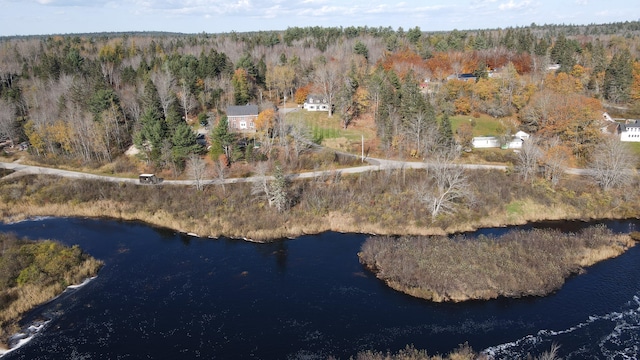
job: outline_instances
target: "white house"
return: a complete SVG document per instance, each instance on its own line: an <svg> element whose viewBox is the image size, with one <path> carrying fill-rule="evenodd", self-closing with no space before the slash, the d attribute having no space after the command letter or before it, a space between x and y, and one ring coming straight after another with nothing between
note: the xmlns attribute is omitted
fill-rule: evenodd
<svg viewBox="0 0 640 360"><path fill-rule="evenodd" d="M320 95L309 95L303 105L303 109L310 111L329 111L329 107L330 105L325 97Z"/></svg>
<svg viewBox="0 0 640 360"><path fill-rule="evenodd" d="M627 142L640 142L640 120L627 120L625 123L620 125L620 141Z"/></svg>
<svg viewBox="0 0 640 360"><path fill-rule="evenodd" d="M522 147L522 143L531 136L527 133L522 131L518 131L515 135L512 136L510 141L505 144L501 144L500 138L493 136L474 137L472 142L473 148L498 148L500 147L504 149L518 149Z"/></svg>
<svg viewBox="0 0 640 360"><path fill-rule="evenodd" d="M493 136L484 136L480 137L474 137L472 141L472 144L474 148L496 148L500 147L500 141L497 137Z"/></svg>

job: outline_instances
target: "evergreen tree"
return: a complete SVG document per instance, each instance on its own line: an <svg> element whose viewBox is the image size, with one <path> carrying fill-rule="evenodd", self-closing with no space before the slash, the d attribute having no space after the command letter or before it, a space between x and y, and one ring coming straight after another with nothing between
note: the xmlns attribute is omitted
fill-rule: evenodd
<svg viewBox="0 0 640 360"><path fill-rule="evenodd" d="M610 63L605 72L604 85L605 97L609 100L618 103L625 103L629 101L631 85L633 81L633 67L630 53L626 49L614 55Z"/></svg>
<svg viewBox="0 0 640 360"><path fill-rule="evenodd" d="M403 83L401 85L400 91L401 101L400 105L401 113L403 119L408 119L420 113L427 113L429 106L425 96L421 93L419 85L411 70L406 76Z"/></svg>
<svg viewBox="0 0 640 360"><path fill-rule="evenodd" d="M181 169L184 167L184 164L189 155L198 152L201 146L197 144L196 135L190 127L185 122L181 122L176 128L172 138L172 157L175 164Z"/></svg>
<svg viewBox="0 0 640 360"><path fill-rule="evenodd" d="M449 117L445 112L441 119L439 130L439 142L444 149L450 149L454 144L452 125Z"/></svg>
<svg viewBox="0 0 640 360"><path fill-rule="evenodd" d="M149 77L147 78L144 85L144 93L142 99L142 106L145 111L152 108L157 116L162 116L163 111L159 95L156 87Z"/></svg>
<svg viewBox="0 0 640 360"><path fill-rule="evenodd" d="M234 88L234 99L235 105L245 105L249 102L251 95L250 97L249 81L248 83L247 72L242 68L236 70L233 76L232 80L232 84Z"/></svg>
<svg viewBox="0 0 640 360"><path fill-rule="evenodd" d="M477 82L481 79L487 79L488 77L488 73L487 66L484 60L481 60L478 64L477 68L473 71L473 74L476 78L476 82Z"/></svg>
<svg viewBox="0 0 640 360"><path fill-rule="evenodd" d="M574 55L580 48L576 41L567 39L564 34L560 34L557 39L556 42L551 50L550 57L552 61L560 65L560 69L557 71L567 73L571 72L576 62Z"/></svg>
<svg viewBox="0 0 640 360"><path fill-rule="evenodd" d="M250 54L246 54L240 58L236 64L236 70L239 69L244 69L248 75L249 76L255 80L258 76L258 70Z"/></svg>
<svg viewBox="0 0 640 360"><path fill-rule="evenodd" d="M182 117L183 111L180 106L180 103L177 98L176 94L172 92L171 96L172 100L169 105L167 109L167 114L165 120L166 125L168 133L174 133L179 124L186 124Z"/></svg>
<svg viewBox="0 0 640 360"><path fill-rule="evenodd" d="M265 85L267 70L267 66L265 60L265 56L263 55L260 59L257 66L257 72L256 83L262 86L266 86Z"/></svg>
<svg viewBox="0 0 640 360"><path fill-rule="evenodd" d="M161 117L160 112L156 109L152 107L148 107L144 112L140 120L142 126L134 138L134 142L139 149L143 150L149 161L158 161L161 154L162 141L166 138L166 127L164 122Z"/></svg>
<svg viewBox="0 0 640 360"><path fill-rule="evenodd" d="M231 150L231 146L235 138L234 134L229 132L228 125L228 120L227 116L223 116L219 121L217 125L213 129L211 134L212 146L211 144L210 154L212 158L216 161L220 155L225 154L230 160Z"/></svg>
<svg viewBox="0 0 640 360"><path fill-rule="evenodd" d="M541 38L536 44L534 48L534 54L538 56L546 56L548 51L549 45L548 41L544 38Z"/></svg>
<svg viewBox="0 0 640 360"><path fill-rule="evenodd" d="M422 34L422 32L418 26L415 26L417 27L408 30L406 34L406 36L410 43L415 45L420 41Z"/></svg>
<svg viewBox="0 0 640 360"><path fill-rule="evenodd" d="M357 54L363 56L367 61L369 58L369 51L366 45L359 40L358 40L354 46L354 52Z"/></svg>

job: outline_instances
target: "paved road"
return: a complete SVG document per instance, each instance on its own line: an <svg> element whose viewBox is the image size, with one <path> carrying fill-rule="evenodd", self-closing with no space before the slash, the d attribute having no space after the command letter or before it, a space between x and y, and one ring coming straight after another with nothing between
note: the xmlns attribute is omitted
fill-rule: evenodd
<svg viewBox="0 0 640 360"><path fill-rule="evenodd" d="M368 165L333 170L305 172L289 175L290 180L334 176L338 174L355 174L364 172L406 168L407 169L419 169L428 167L430 164L423 162L413 162L393 160L366 158ZM18 162L4 162L0 161L0 167L16 171L4 178L8 178L25 174L45 174L71 178L97 180L110 182L131 183L139 184L138 179L126 178L113 176L101 175L29 165L22 164ZM215 179L209 179L201 181L202 185L213 184L228 184L246 182L256 182L262 179L254 176L246 178L230 178L223 181ZM465 169L476 170L507 170L507 166L501 165L467 164L461 164ZM161 183L172 185L196 185L196 180L165 180ZM590 170L584 169L567 169L567 174L582 175L588 175ZM355 155L343 153L341 154L353 156ZM272 177L267 177L267 179L272 179Z"/></svg>

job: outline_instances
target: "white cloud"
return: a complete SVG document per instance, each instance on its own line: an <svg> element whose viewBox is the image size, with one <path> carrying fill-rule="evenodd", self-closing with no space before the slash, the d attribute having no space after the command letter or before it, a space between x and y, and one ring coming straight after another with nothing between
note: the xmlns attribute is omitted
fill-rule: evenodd
<svg viewBox="0 0 640 360"><path fill-rule="evenodd" d="M507 3L503 3L498 6L499 10L518 10L522 9L527 8L531 5L531 1L529 0L525 0L517 3L512 0L511 0Z"/></svg>

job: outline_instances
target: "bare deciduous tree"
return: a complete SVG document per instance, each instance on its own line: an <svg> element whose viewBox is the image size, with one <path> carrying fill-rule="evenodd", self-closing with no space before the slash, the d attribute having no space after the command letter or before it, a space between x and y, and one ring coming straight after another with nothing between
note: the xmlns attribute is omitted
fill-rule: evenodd
<svg viewBox="0 0 640 360"><path fill-rule="evenodd" d="M163 111L165 120L168 117L168 113L169 107L174 99L172 94L175 81L173 76L168 69L164 69L164 70L157 72L152 73L151 79L156 87L160 101ZM183 87L183 93L185 90Z"/></svg>
<svg viewBox="0 0 640 360"><path fill-rule="evenodd" d="M3 99L0 99L0 140L3 140L4 137L8 138L12 147L14 145L13 141L17 136L17 126L16 121L15 106L9 102Z"/></svg>
<svg viewBox="0 0 640 360"><path fill-rule="evenodd" d="M203 190L203 182L207 175L206 163L201 157L194 154L191 154L186 162L186 170L189 177L194 180L194 184L195 188L199 191Z"/></svg>
<svg viewBox="0 0 640 360"><path fill-rule="evenodd" d="M294 156L293 160L297 161L300 155L312 146L310 130L306 125L300 122L293 122L288 128L288 132L291 139L292 150Z"/></svg>
<svg viewBox="0 0 640 360"><path fill-rule="evenodd" d="M269 185L269 178L266 174L269 167L267 163L261 162L256 165L255 173L254 178L257 180L253 182L251 194L257 197L261 198L265 198L268 202L269 206L272 206L271 191Z"/></svg>
<svg viewBox="0 0 640 360"><path fill-rule="evenodd" d="M524 181L533 180L538 168L538 162L543 157L543 153L540 147L540 142L538 138L532 136L524 141L518 155L518 163L516 167L516 171L522 177Z"/></svg>
<svg viewBox="0 0 640 360"><path fill-rule="evenodd" d="M320 89L322 94L326 98L329 105L329 112L328 116L332 118L333 112L332 106L333 104L334 98L339 89L341 82L341 78L343 75L343 70L337 61L331 61L319 66L316 70L314 79L316 84Z"/></svg>
<svg viewBox="0 0 640 360"><path fill-rule="evenodd" d="M428 170L428 180L424 183L421 192L421 199L428 207L428 209L434 219L441 214L448 214L455 213L458 205L462 202L472 198L472 193L469 184L468 177L462 167L453 163L456 156L455 152L452 151L439 154L433 162L429 164Z"/></svg>
<svg viewBox="0 0 640 360"><path fill-rule="evenodd" d="M550 181L553 188L557 185L564 175L568 166L571 154L570 149L562 145L560 138L554 137L546 142L544 146L545 150L544 151L543 161L545 166L545 178Z"/></svg>
<svg viewBox="0 0 640 360"><path fill-rule="evenodd" d="M226 190L225 181L228 171L227 162L221 159L216 159L218 160L214 162L214 166L213 171L216 178L222 187L224 193L226 193Z"/></svg>
<svg viewBox="0 0 640 360"><path fill-rule="evenodd" d="M190 111L194 109L196 105L196 101L189 88L187 83L184 79L181 83L181 90L178 95L182 104L181 104L184 111L184 120L188 122L188 115Z"/></svg>
<svg viewBox="0 0 640 360"><path fill-rule="evenodd" d="M589 166L592 176L599 186L605 191L629 183L634 173L637 160L631 153L625 144L618 139L613 137L608 137L595 148L592 161Z"/></svg>

